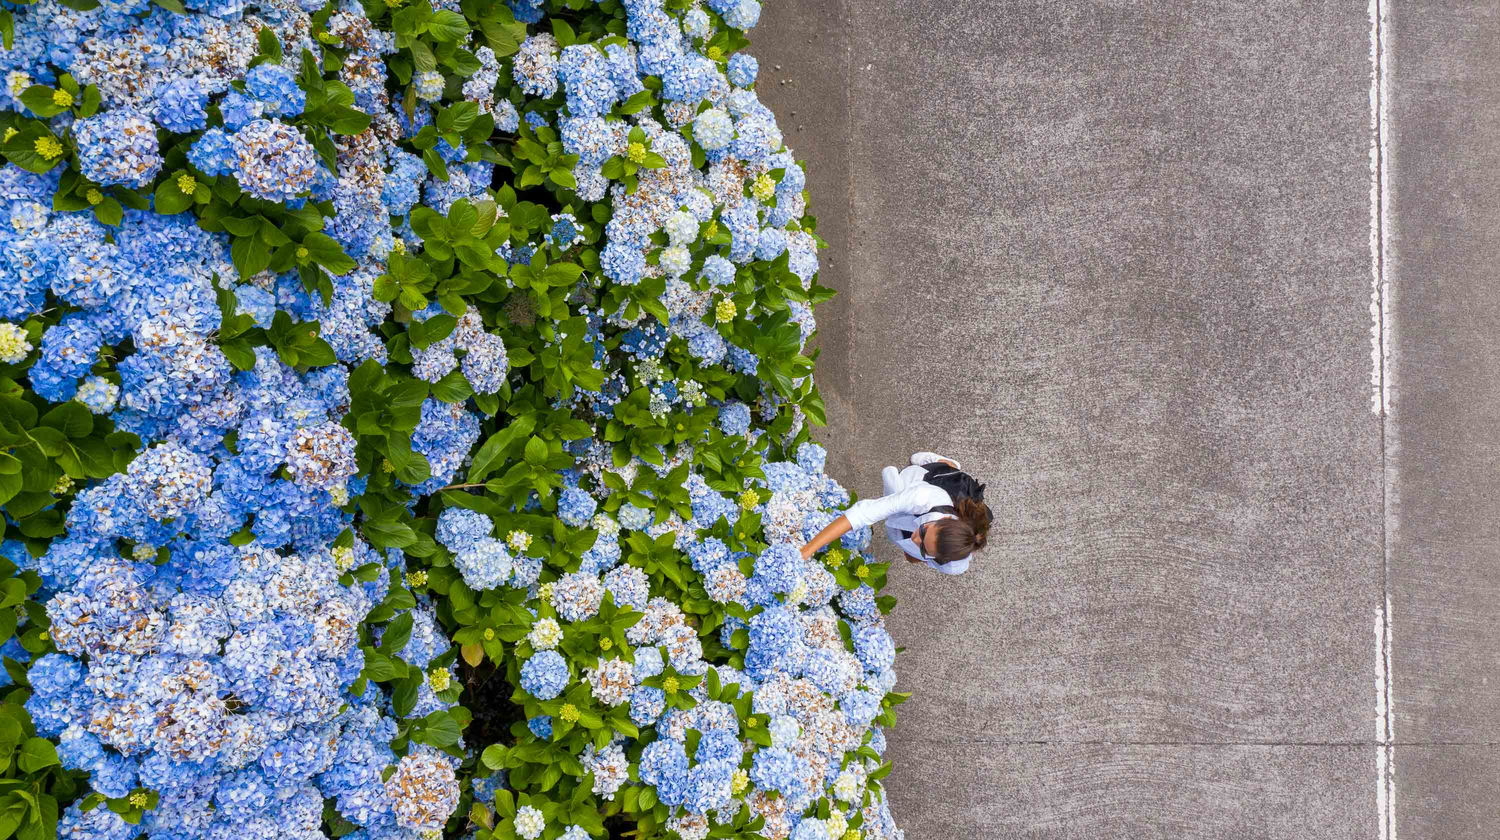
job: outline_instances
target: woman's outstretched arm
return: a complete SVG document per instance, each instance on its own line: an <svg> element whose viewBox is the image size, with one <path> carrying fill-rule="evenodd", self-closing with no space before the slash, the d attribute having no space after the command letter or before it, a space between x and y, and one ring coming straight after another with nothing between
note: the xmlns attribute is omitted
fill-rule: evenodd
<svg viewBox="0 0 1500 840"><path fill-rule="evenodd" d="M802 547L801 553L804 558L810 559L820 550L827 545L838 539L851 530L851 524L846 516L840 515L820 531L812 540Z"/></svg>

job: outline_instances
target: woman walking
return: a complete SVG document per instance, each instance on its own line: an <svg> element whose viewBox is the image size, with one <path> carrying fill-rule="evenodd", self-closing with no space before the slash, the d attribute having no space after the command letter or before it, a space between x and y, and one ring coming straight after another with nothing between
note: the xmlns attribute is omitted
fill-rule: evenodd
<svg viewBox="0 0 1500 840"><path fill-rule="evenodd" d="M802 555L808 558L849 531L884 520L887 536L905 553L909 562L921 562L946 574L961 574L967 570L974 552L985 546L992 515L983 500L984 486L962 471L959 463L927 451L911 455L911 465L898 471L894 465L883 468L884 496L857 501L802 548Z"/></svg>

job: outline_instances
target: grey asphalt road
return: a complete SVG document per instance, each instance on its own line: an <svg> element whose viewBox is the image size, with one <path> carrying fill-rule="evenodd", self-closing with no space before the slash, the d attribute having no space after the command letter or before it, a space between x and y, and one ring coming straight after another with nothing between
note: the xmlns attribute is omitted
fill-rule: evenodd
<svg viewBox="0 0 1500 840"><path fill-rule="evenodd" d="M891 798L908 838L1322 838L1467 840L1500 836L1500 623L1500 285L1490 276L1500 257L1500 14L1496 3L1027 0L883 3L866 0L781 0L767 4L751 48L761 61L760 91L808 168L812 207L825 240L822 281L842 294L819 309L819 383L828 406L830 471L862 496L880 492L879 469L924 448L955 456L984 480L996 520L989 550L960 578L902 565L893 574L901 688L915 693L891 734Z"/></svg>

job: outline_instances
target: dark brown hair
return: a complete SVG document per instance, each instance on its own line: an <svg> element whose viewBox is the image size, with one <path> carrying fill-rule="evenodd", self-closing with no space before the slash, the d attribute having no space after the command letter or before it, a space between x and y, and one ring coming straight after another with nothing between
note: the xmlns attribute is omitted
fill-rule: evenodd
<svg viewBox="0 0 1500 840"><path fill-rule="evenodd" d="M956 504L957 518L939 520L934 561L941 565L961 559L985 547L992 518L988 505L970 498L959 498Z"/></svg>

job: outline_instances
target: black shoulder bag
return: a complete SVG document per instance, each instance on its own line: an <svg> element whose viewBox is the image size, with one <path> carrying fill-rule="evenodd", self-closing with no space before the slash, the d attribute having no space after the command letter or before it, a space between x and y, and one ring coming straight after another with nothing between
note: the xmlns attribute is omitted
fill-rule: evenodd
<svg viewBox="0 0 1500 840"><path fill-rule="evenodd" d="M922 466L925 472L923 480L944 490L956 503L959 499L968 498L984 503L983 494L986 485L979 482L967 473L940 461L934 461ZM952 505L940 505L929 509L926 513L939 512L957 515L956 508Z"/></svg>

